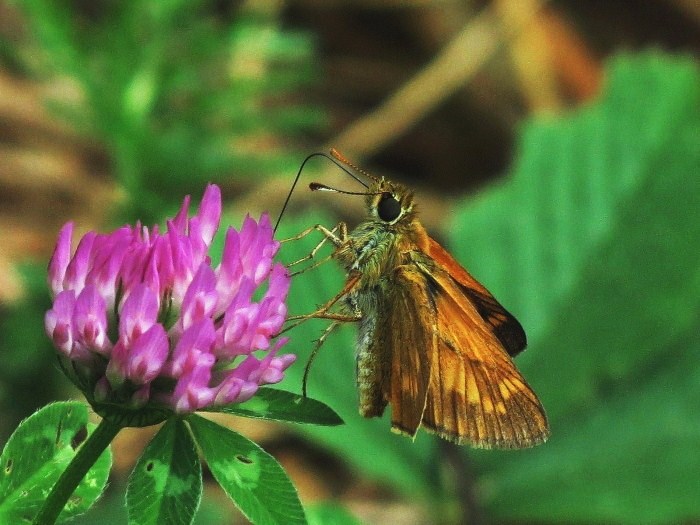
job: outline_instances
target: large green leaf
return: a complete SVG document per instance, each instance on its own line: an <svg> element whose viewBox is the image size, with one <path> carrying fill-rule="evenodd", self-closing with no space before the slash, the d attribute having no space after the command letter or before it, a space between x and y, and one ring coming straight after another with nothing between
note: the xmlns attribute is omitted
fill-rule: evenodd
<svg viewBox="0 0 700 525"><path fill-rule="evenodd" d="M700 139L700 71L693 60L652 54L618 58L610 65L606 92L597 104L559 119L537 119L526 126L511 180L464 204L457 215L450 240L456 256L522 320L530 337L530 349L517 360L547 408L552 424L551 443L534 450L514 454L479 454L485 498L493 514L501 518L552 521L651 523L674 522L700 516L700 500L690 488L692 473L700 471L700 432L696 416L700 387L693 364L700 347L698 339L700 296Z"/></svg>
<svg viewBox="0 0 700 525"><path fill-rule="evenodd" d="M251 399L242 403L237 403L213 408L208 410L214 412L221 412L244 417L299 423L332 426L342 425L343 421L331 408L323 403L307 397L282 390L262 387L256 393Z"/></svg>
<svg viewBox="0 0 700 525"><path fill-rule="evenodd" d="M194 442L183 421L176 418L170 418L153 438L140 457L129 479L126 498L129 511L129 525L159 525L163 524L188 525L192 523L201 498L202 488L201 468Z"/></svg>
<svg viewBox="0 0 700 525"><path fill-rule="evenodd" d="M198 446L214 477L221 486L247 518L256 525L305 525L307 521L296 490L280 465L274 458L253 442L235 432L197 415L192 415L187 419Z"/></svg>
<svg viewBox="0 0 700 525"><path fill-rule="evenodd" d="M114 2L100 6L100 14L84 24L84 10L72 2L48 0L25 0L16 3L24 15L27 33L34 37L22 56L30 57L26 64L36 76L70 78L82 94L80 104L53 102L53 109L83 133L104 144L113 168L112 172L127 193L123 203L145 223L160 219L164 207L178 205L183 193L201 191L202 184L234 174L239 179L265 177L294 170L298 154L289 147L261 148L248 142L262 135L284 137L284 144L293 144L295 136L321 126L324 116L318 108L291 103L269 105L270 100L287 96L318 78L313 57L313 39L305 33L282 30L276 10L238 10L222 17L215 3L185 0L130 2ZM265 75L251 75L246 66L253 56Z"/></svg>
<svg viewBox="0 0 700 525"><path fill-rule="evenodd" d="M46 406L22 422L7 442L0 459L0 523L24 523L30 521L38 512L56 481L74 457L80 445L94 428L88 421L88 410L86 405L78 402L58 402ZM68 501L59 517L59 521L63 521L87 510L101 494L105 486L111 465L111 454L108 448L88 472Z"/></svg>

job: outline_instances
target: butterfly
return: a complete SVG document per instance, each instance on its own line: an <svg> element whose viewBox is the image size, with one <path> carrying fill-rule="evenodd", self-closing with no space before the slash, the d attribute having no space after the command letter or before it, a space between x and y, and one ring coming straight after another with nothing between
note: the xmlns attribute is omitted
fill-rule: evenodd
<svg viewBox="0 0 700 525"><path fill-rule="evenodd" d="M366 186L366 192L346 192L313 182L310 189L365 195L367 218L351 232L342 222L333 230L315 225L335 247L331 256L347 271L346 284L337 296L310 316L334 319L334 323L354 320L359 323L356 354L360 414L368 418L382 415L387 405L391 407L391 429L414 438L420 427L452 442L482 448L526 448L542 443L549 437L549 426L543 405L511 360L526 347L526 335L520 323L425 230L418 217L413 192L401 184L375 177L353 165L335 150L331 150L332 157L368 179ZM340 304L340 313L331 313L331 305Z"/></svg>

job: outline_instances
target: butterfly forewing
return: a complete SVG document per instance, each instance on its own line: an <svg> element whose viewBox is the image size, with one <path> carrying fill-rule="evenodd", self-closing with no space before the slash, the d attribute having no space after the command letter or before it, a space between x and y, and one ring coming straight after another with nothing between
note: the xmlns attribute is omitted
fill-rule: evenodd
<svg viewBox="0 0 700 525"><path fill-rule="evenodd" d="M491 294L488 290L475 279L434 239L430 238L428 245L428 256L438 265L446 271L461 290L473 303L482 319L489 324L509 355L514 356L521 352L526 347L526 335L521 325Z"/></svg>
<svg viewBox="0 0 700 525"><path fill-rule="evenodd" d="M433 279L433 298L436 308L437 349L432 357L433 364L423 424L428 429L451 441L484 448L521 448L533 446L546 440L549 432L545 413L538 399L517 369L490 325L484 323L476 306L462 291L458 283L442 270L433 268L429 274Z"/></svg>

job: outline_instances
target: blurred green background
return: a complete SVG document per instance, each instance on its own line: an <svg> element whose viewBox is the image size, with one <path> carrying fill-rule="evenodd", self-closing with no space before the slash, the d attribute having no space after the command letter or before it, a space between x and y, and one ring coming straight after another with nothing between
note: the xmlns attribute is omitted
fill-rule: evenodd
<svg viewBox="0 0 700 525"><path fill-rule="evenodd" d="M354 326L343 327L327 341L313 367L308 393L335 408L348 423L342 428L305 428L237 420L230 423L278 457L294 479L315 523L455 524L460 523L697 523L700 519L700 67L700 4L687 0L575 1L327 0L267 1L0 1L0 443L4 443L18 421L49 400L76 396L58 370L43 331L43 314L49 303L44 270L60 225L73 218L81 230L111 228L126 221L162 222L190 192L196 203L207 181L220 183L226 199L226 222L238 227L246 213L276 216L304 156L332 144L370 171L414 186L425 225L526 327L530 347L516 362L548 410L553 434L548 444L526 451L480 451L453 446L421 432L415 442L390 433L387 419L367 421L357 415L354 379ZM361 198L307 192L305 182L315 180L355 191L354 183L332 166L317 159L308 168L284 218L279 237L289 236L316 222L361 221ZM114 446L115 467L108 493L80 523L125 523L124 480L152 431L123 432ZM331 263L294 278L289 313L306 313L339 291L344 275ZM325 324L313 321L291 332L290 349L300 356L282 386L299 392L303 364ZM197 524L245 523L219 491L208 489ZM305 254L318 239L284 245L280 256L288 262Z"/></svg>

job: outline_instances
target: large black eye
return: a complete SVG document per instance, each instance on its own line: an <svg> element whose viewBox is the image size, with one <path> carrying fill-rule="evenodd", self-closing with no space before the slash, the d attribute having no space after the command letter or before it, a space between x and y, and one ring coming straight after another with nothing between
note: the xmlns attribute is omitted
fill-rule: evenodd
<svg viewBox="0 0 700 525"><path fill-rule="evenodd" d="M377 207L377 214L380 219L386 222L390 222L398 218L401 213L401 206L399 202L391 193L386 192L382 194Z"/></svg>

